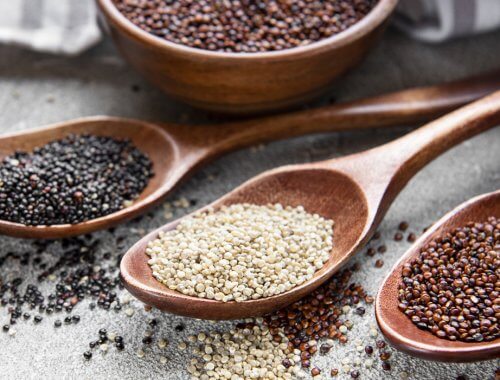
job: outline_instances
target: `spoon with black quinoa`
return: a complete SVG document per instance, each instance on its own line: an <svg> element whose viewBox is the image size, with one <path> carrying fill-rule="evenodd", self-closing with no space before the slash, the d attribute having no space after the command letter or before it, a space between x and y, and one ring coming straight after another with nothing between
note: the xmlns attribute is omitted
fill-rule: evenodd
<svg viewBox="0 0 500 380"><path fill-rule="evenodd" d="M86 134L80 135L71 134L63 138L55 140L36 148L31 152L18 151L4 158L0 164L0 219L31 226L66 224L76 224L111 214L120 210L133 202L146 187L153 174L151 160L128 140L121 140L109 137Z"/></svg>
<svg viewBox="0 0 500 380"><path fill-rule="evenodd" d="M377 298L376 309L377 319L382 331L393 345L413 355L434 360L453 361L468 361L498 358L500 354L500 330L499 326L500 308L500 190L474 198L446 215L421 237L402 258L385 280Z"/></svg>
<svg viewBox="0 0 500 380"><path fill-rule="evenodd" d="M101 117L84 119L26 132L0 137L0 233L21 237L38 238L57 238L83 234L99 229L107 228L125 219L137 216L158 197L148 199L166 180L165 175L156 175L157 170L164 172L169 159L170 143L168 136L161 128L151 124L112 118Z"/></svg>

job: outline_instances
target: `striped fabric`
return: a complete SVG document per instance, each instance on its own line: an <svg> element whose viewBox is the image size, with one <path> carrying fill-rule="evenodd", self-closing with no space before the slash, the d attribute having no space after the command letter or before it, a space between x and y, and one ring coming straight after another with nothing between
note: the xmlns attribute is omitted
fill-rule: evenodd
<svg viewBox="0 0 500 380"><path fill-rule="evenodd" d="M35 50L63 54L78 54L98 42L101 35L96 21L94 0L0 0L0 42L22 45ZM478 33L500 27L500 0L400 0L394 19L394 24L413 37L428 42L440 42L454 37Z"/></svg>
<svg viewBox="0 0 500 380"><path fill-rule="evenodd" d="M63 54L77 54L95 44L100 38L101 34L96 22L95 9L95 4L93 0L0 0L0 42L22 45L35 50Z"/></svg>
<svg viewBox="0 0 500 380"><path fill-rule="evenodd" d="M495 29L500 27L500 0L400 0L394 20L394 24L413 37L428 42L440 42L455 37L469 35L483 32Z"/></svg>

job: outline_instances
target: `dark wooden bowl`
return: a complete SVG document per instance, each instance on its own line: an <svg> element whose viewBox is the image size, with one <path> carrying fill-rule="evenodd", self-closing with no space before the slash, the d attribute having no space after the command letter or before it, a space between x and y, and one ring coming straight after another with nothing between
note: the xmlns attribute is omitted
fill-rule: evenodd
<svg viewBox="0 0 500 380"><path fill-rule="evenodd" d="M170 95L198 107L229 113L248 113L285 108L316 96L329 86L333 80L359 62L383 30L389 16L397 4L397 0L381 0L367 16L344 32L306 46L274 52L240 54L236 53L213 52L189 47L167 41L149 34L136 26L120 13L111 0L97 0L101 17L105 22L115 43L127 61L149 80Z"/></svg>

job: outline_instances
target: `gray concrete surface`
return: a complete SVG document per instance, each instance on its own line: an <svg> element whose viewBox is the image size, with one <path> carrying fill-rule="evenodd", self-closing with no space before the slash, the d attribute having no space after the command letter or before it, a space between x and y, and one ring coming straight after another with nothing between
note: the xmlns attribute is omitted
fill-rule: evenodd
<svg viewBox="0 0 500 380"><path fill-rule="evenodd" d="M184 369L190 351L178 352L175 345L190 334L206 329L223 329L232 323L214 324L156 312L146 313L137 300L131 303L138 311L130 318L121 313L98 311L91 313L86 300L74 309L83 318L78 326L69 326L56 330L52 327L55 317L46 317L40 325L34 326L32 322L21 322L16 326L17 334L13 337L0 333L0 379L54 378L75 379L147 379L152 378L185 379L189 376ZM81 116L103 114L164 121L193 122L218 119L212 116L172 101L144 81L120 58L108 40L80 57L68 58L38 54L11 47L0 47L0 132L22 130ZM408 247L408 243L396 243L391 239L400 220L408 220L413 231L420 231L450 209L471 197L500 188L500 129L496 128L456 147L429 165L411 181L394 203L380 228L388 249L383 258L385 265L378 270L373 264L379 256L371 258L362 253L353 259L361 263L361 269L353 278L373 294L392 265ZM325 99L345 100L412 86L435 83L500 67L500 32L433 46L421 45L390 30L364 63L335 86ZM269 144L262 150L249 149L231 154L204 168L173 195L170 200L183 196L204 204L214 199L255 174L279 165L316 160L343 155L365 149L393 139L408 130L403 126L392 130L329 134L305 137ZM395 351L391 360L393 369L390 373L382 371L379 361L374 369L361 371L361 379L409 378L414 379L454 379L459 373L478 380L494 378L494 371L500 364L498 360L471 364L446 364L419 360ZM368 331L375 320L371 306L364 318L352 316L355 325L349 333L350 343L344 346L336 345L327 356L317 356L314 360L327 374L332 367L340 367L342 359L353 355L356 340L370 341ZM150 314L160 319L160 332L172 342L165 352L168 359L166 364L159 363L160 349L152 346L142 360L135 355L145 330L145 321ZM101 327L124 334L128 349L120 353L113 349L106 354L97 353L90 362L84 362L82 354ZM2 236L0 240L0 255L10 250L21 252L31 249L28 242ZM153 217L144 219L138 227L150 230L166 222L161 207L154 212ZM113 236L107 232L99 232L104 246L118 256L124 250L116 247ZM116 235L127 235L125 247L131 245L137 238L130 223L117 228ZM1 268L0 276L4 279L14 278L23 268L12 264ZM0 307L0 325L7 321L7 310ZM182 333L175 332L173 327L182 321L187 329ZM46 255L53 260L61 253L52 248ZM31 277L35 274L30 267L24 276ZM133 85L139 86L137 92L130 90ZM176 215L181 215L189 210L179 210ZM344 373L337 378L349 378Z"/></svg>

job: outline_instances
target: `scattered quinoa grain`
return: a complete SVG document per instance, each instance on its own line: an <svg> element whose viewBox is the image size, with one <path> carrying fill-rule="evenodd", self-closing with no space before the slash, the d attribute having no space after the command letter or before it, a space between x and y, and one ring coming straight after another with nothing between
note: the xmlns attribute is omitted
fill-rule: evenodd
<svg viewBox="0 0 500 380"><path fill-rule="evenodd" d="M408 242L415 242L417 237L415 233L409 233L407 239Z"/></svg>
<svg viewBox="0 0 500 380"><path fill-rule="evenodd" d="M404 221L403 221L399 224L398 229L403 232L407 230L409 226L408 222Z"/></svg>
<svg viewBox="0 0 500 380"><path fill-rule="evenodd" d="M401 241L403 238L403 234L401 232L397 232L396 234L395 232L394 239L396 241Z"/></svg>
<svg viewBox="0 0 500 380"><path fill-rule="evenodd" d="M387 351L380 353L380 355L379 356L382 361L387 361L391 357L391 353Z"/></svg>
<svg viewBox="0 0 500 380"><path fill-rule="evenodd" d="M236 204L229 206L224 206L218 211L211 210L195 214L182 220L173 231L160 232L159 237L149 243L146 252L150 257L149 264L156 279L171 289L185 294L224 302L233 301L238 302L272 296L282 293L307 281L320 269L329 258L332 247L333 221L308 213L301 207L284 207L279 204L263 206L248 204Z"/></svg>
<svg viewBox="0 0 500 380"><path fill-rule="evenodd" d="M157 343L158 347L161 349L165 348L166 346L167 348L168 342L168 341L164 339L159 339Z"/></svg>

